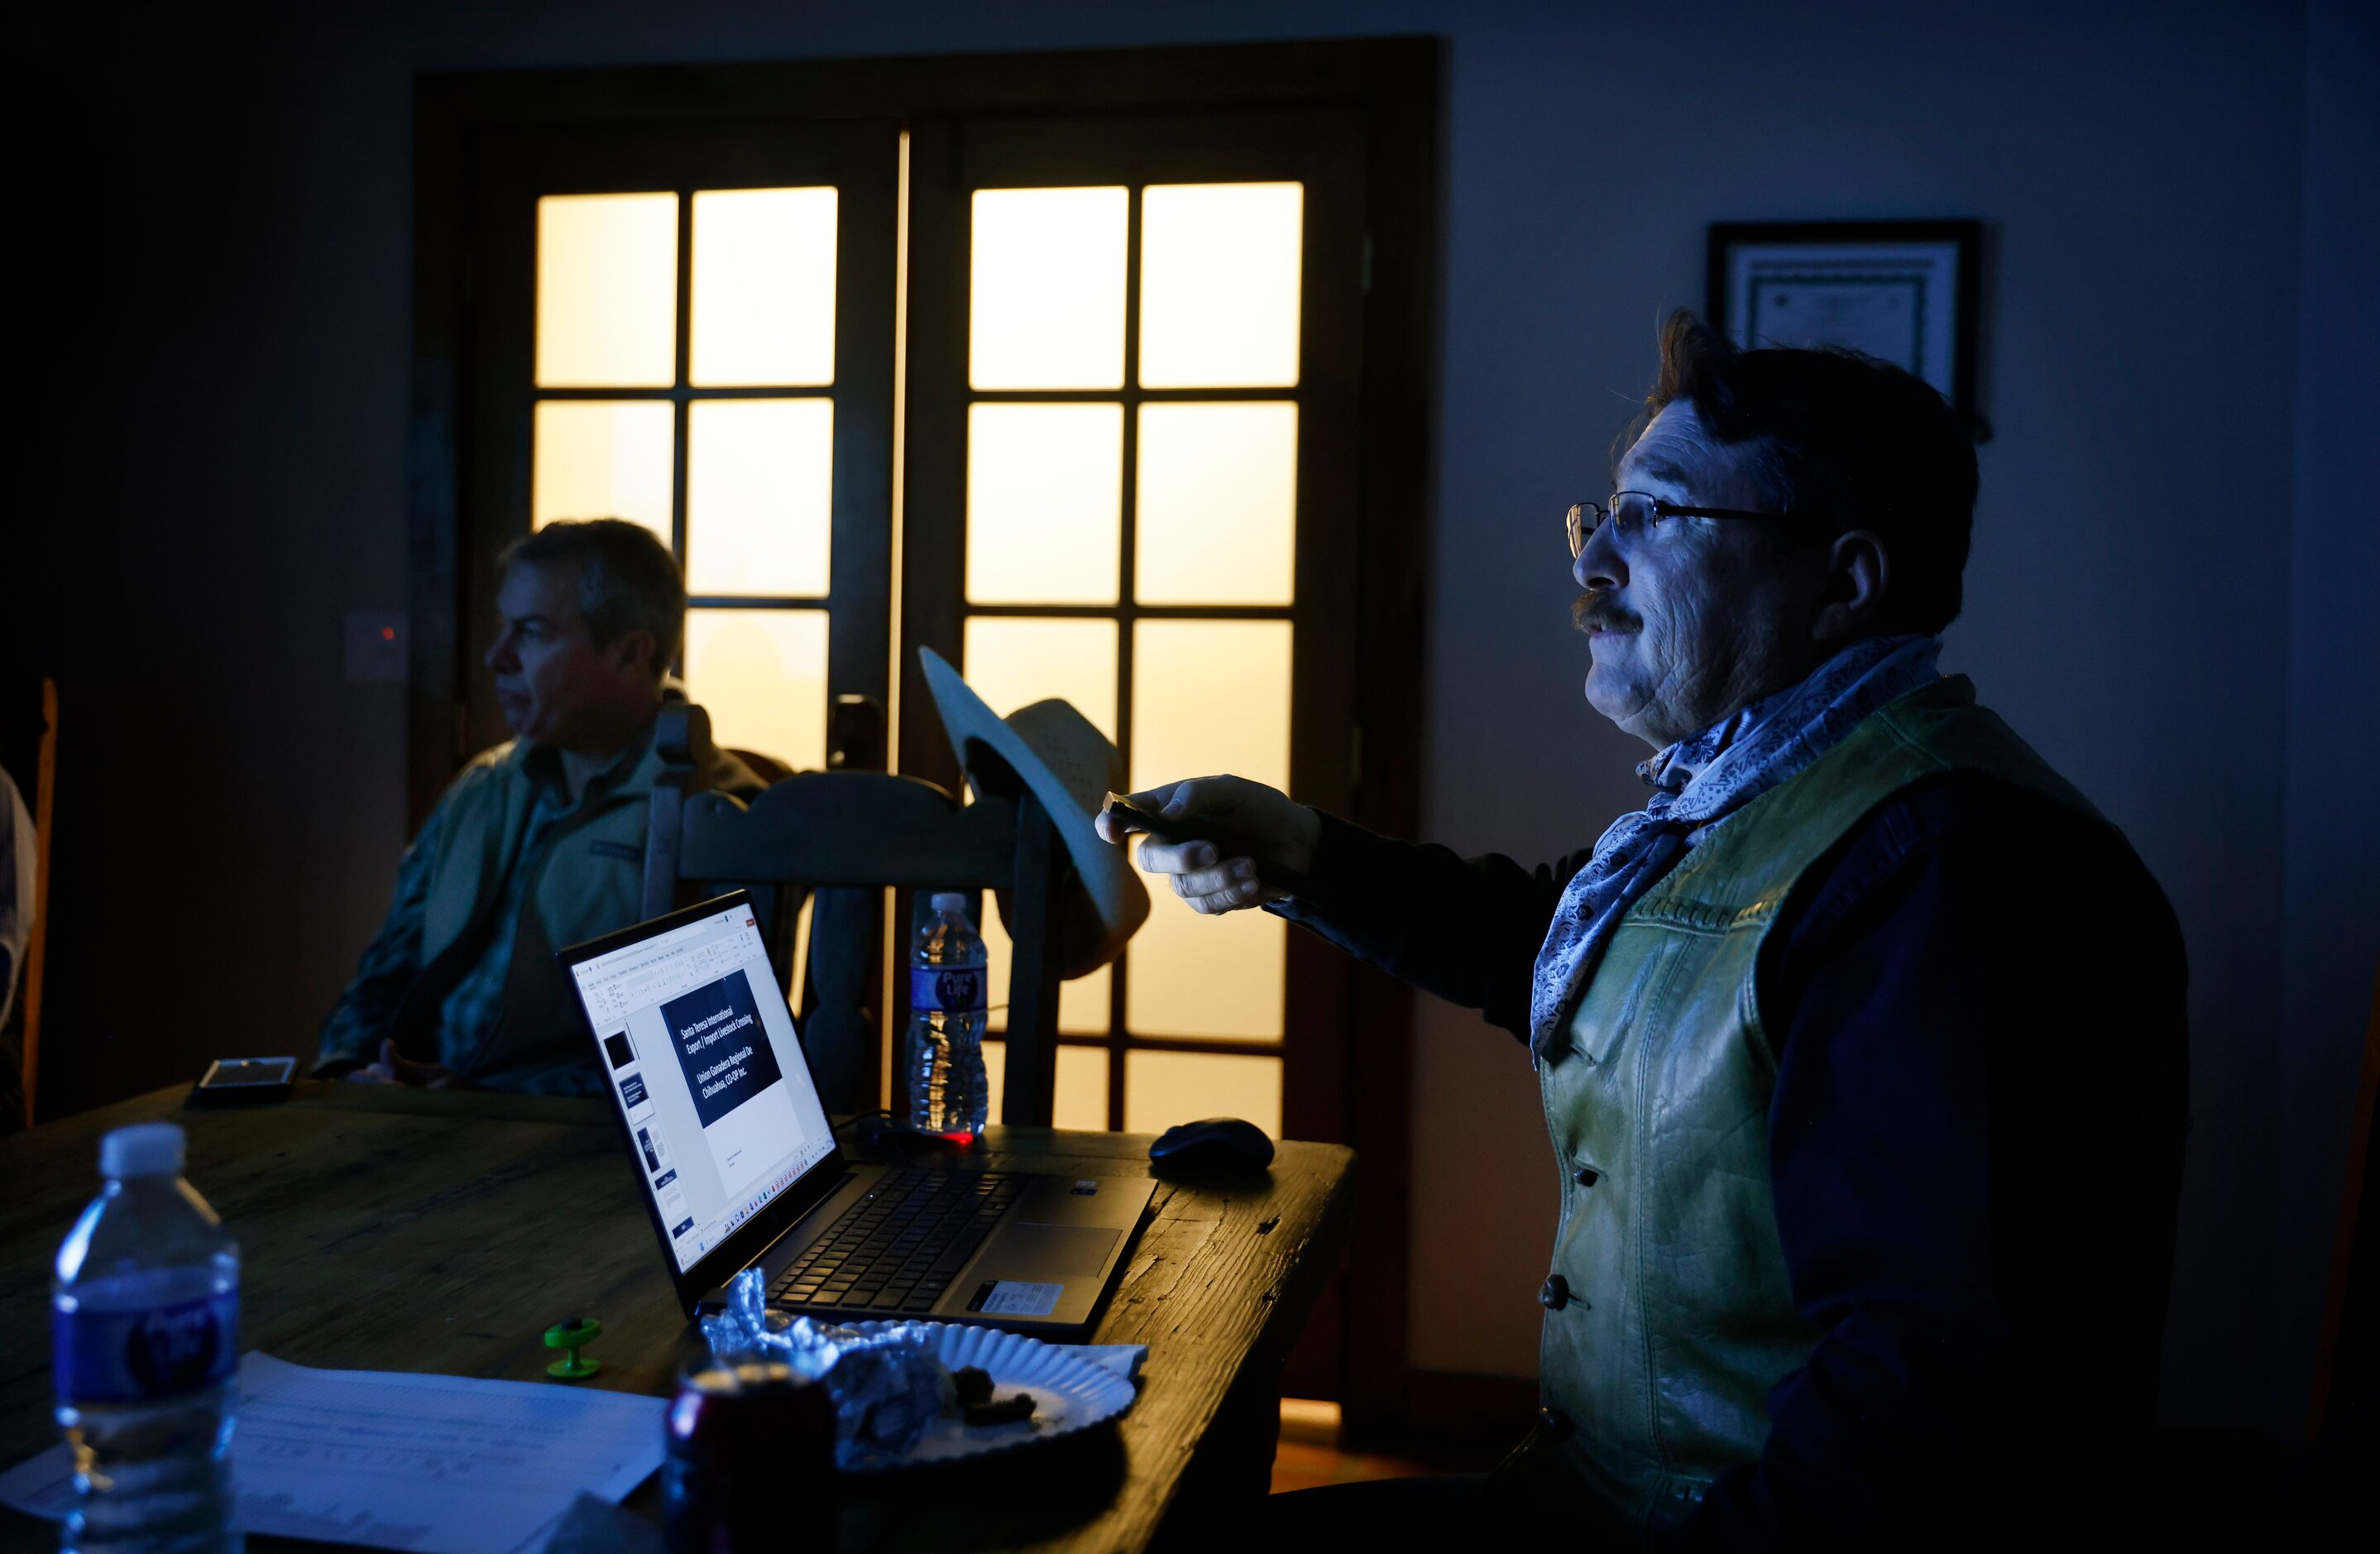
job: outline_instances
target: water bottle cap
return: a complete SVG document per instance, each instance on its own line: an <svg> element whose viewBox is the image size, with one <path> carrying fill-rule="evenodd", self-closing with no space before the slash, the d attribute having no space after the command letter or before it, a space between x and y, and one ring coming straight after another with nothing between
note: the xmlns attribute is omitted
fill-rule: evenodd
<svg viewBox="0 0 2380 1554"><path fill-rule="evenodd" d="M115 1129L103 1136L99 1165L103 1175L114 1178L179 1174L185 1160L185 1131L177 1124L164 1122L136 1124Z"/></svg>
<svg viewBox="0 0 2380 1554"><path fill-rule="evenodd" d="M937 892L930 897L931 908L939 913L962 913L966 905L966 896L961 892Z"/></svg>

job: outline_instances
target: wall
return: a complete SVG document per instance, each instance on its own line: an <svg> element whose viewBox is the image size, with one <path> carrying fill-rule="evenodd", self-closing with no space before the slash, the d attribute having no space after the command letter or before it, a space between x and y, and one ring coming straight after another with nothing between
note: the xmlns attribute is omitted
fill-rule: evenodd
<svg viewBox="0 0 2380 1554"><path fill-rule="evenodd" d="M2277 1181L2304 1189L2277 1207L2273 1265L2280 1277L2270 1380L2273 1412L2287 1423L2299 1416L2317 1326L2316 1305L2329 1265L2367 1015L2376 996L2374 948L2380 945L2380 892L2374 889L2380 839L2380 698L2373 688L2380 656L2380 613L2371 607L2380 560L2380 420L2373 416L2369 385L2380 333L2380 9L2350 0L2318 0L2310 7L2297 391L2296 486L2289 551L2288 734L2285 753L2282 982Z"/></svg>
<svg viewBox="0 0 2380 1554"><path fill-rule="evenodd" d="M2319 826L2321 790L2283 786L2276 756L2307 777L2356 632L2362 600L2328 557L2355 538L2347 515L2370 469L2292 406L2339 390L2352 350L2300 363L2300 263L2348 193L2330 160L2306 153L2308 38L2300 10L2259 5L1922 6L1705 0L1670 7L1313 1L1173 6L743 4L414 3L293 8L239 36L128 29L36 44L85 115L74 129L91 192L67 242L89 287L92 460L74 573L105 610L77 624L73 811L128 872L80 882L59 920L128 907L141 942L122 979L59 996L54 1098L81 1102L181 1075L202 1051L301 1046L379 916L401 838L399 694L340 682L339 613L404 601L410 79L419 70L1437 31L1448 38L1443 341L1427 787L1429 830L1452 844L1543 857L1584 844L1640 795L1631 746L1585 710L1557 515L1604 480L1604 444L1647 378L1656 316L1701 297L1703 228L1716 219L1983 215L1998 226L1987 294L1985 487L1969 598L1948 658L2130 832L2180 911L2192 952L2196 1104L2168 1390L2177 1418L2287 1417L2289 1384L2267 1366L2301 1332L2316 1266L2299 1224L2285 1282L2262 1276L2281 1220L2333 1191L2335 1138L2339 988L2373 939L2282 963L2282 915L2320 925L2373 869L2374 840ZM1429 1367L1528 1373L1552 1194L1520 1051L1457 1011L1425 1009L1416 1050L1414 1354ZM2353 163L2358 89L2317 58L2318 142ZM2353 297L2349 271L2309 267L2306 297ZM2295 516L2325 537L2289 546L2293 455L2309 464ZM2043 1073L2074 1039L2044 1012ZM2323 36L2353 32L2344 6L2318 0Z"/></svg>

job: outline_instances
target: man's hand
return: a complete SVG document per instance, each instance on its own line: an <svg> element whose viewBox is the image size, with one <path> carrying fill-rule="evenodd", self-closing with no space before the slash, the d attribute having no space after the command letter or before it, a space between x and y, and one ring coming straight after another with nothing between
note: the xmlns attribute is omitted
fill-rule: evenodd
<svg viewBox="0 0 2380 1554"><path fill-rule="evenodd" d="M399 1085L428 1088L451 1087L453 1076L450 1071L439 1064L416 1062L400 1056L393 1040L382 1039L378 1061L349 1072L344 1076L346 1082L361 1084Z"/></svg>
<svg viewBox="0 0 2380 1554"><path fill-rule="evenodd" d="M1136 807L1172 818L1209 818L1263 846L1269 860L1309 873L1321 830L1318 816L1277 790L1234 776L1223 775L1184 780L1129 795ZM1144 871L1169 876L1176 894L1200 913L1213 916L1284 898L1284 893L1260 882L1252 858L1222 858L1214 845L1200 841L1171 845L1149 836L1138 847L1138 865ZM1100 836L1111 843L1123 844L1125 832L1104 812L1096 819Z"/></svg>

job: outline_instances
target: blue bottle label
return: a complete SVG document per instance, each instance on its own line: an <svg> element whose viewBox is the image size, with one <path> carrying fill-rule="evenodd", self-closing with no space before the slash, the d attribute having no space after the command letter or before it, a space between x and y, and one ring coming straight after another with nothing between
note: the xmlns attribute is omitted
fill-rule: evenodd
<svg viewBox="0 0 2380 1554"><path fill-rule="evenodd" d="M148 1310L53 1310L55 1382L58 1397L78 1402L135 1402L175 1394L218 1383L232 1374L237 1365L237 1293L231 1292Z"/></svg>
<svg viewBox="0 0 2380 1554"><path fill-rule="evenodd" d="M968 965L911 966L909 1002L913 1012L937 1012L982 1014L987 1009L985 967L981 965Z"/></svg>

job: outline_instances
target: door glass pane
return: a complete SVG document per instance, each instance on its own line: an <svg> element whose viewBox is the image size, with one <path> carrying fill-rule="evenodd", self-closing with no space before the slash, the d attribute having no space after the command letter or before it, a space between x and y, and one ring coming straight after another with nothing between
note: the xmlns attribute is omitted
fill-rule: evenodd
<svg viewBox="0 0 2380 1554"><path fill-rule="evenodd" d="M1219 1116L1237 1117L1250 1122L1276 1139L1281 1135L1281 1067L1278 1058L1165 1051L1132 1050L1125 1055L1123 1130L1154 1134L1182 1123Z"/></svg>
<svg viewBox="0 0 2380 1554"><path fill-rule="evenodd" d="M1142 603L1288 604L1293 602L1297 405L1283 402L1147 404L1139 408L1135 596Z"/></svg>
<svg viewBox="0 0 2380 1554"><path fill-rule="evenodd" d="M1139 381L1143 387L1293 386L1298 382L1303 185L1291 183L1149 186L1144 192Z"/></svg>
<svg viewBox="0 0 2380 1554"><path fill-rule="evenodd" d="M532 467L532 528L563 518L621 517L650 527L667 544L672 542L673 407L665 400L617 402L541 400L534 408Z"/></svg>
<svg viewBox="0 0 2380 1554"><path fill-rule="evenodd" d="M1127 197L1123 188L981 189L973 194L970 308L970 382L977 389L1114 389L1123 387Z"/></svg>
<svg viewBox="0 0 2380 1554"><path fill-rule="evenodd" d="M694 194L692 217L690 382L698 386L831 384L833 378L838 190L823 188L701 191Z"/></svg>
<svg viewBox="0 0 2380 1554"><path fill-rule="evenodd" d="M1057 1128L1088 1131L1106 1131L1109 1051L1097 1047L1060 1046L1053 1078L1052 1124ZM989 1120L999 1123L1004 1094L1005 1043L988 1039L983 1045L988 1077Z"/></svg>
<svg viewBox="0 0 2380 1554"><path fill-rule="evenodd" d="M994 711L1003 717L1024 706L1051 696L1066 699L1112 741L1116 735L1118 625L1113 620L973 616L965 622L962 663L963 676Z"/></svg>
<svg viewBox="0 0 2380 1554"><path fill-rule="evenodd" d="M828 398L699 400L690 407L687 488L687 586L692 594L823 597L829 589L833 402Z"/></svg>
<svg viewBox="0 0 2380 1554"><path fill-rule="evenodd" d="M668 387L674 384L678 197L673 193L545 196L538 203L536 381L540 387Z"/></svg>
<svg viewBox="0 0 2380 1554"><path fill-rule="evenodd" d="M1061 984L1057 1027L1064 1034L1104 1035L1110 1029L1111 970L1104 965L1082 977ZM987 972L991 1009L987 1021L990 1029L1004 1029L1013 942L995 907L988 909L980 929L987 947ZM995 899L987 892L986 901Z"/></svg>
<svg viewBox="0 0 2380 1554"><path fill-rule="evenodd" d="M1286 791L1289 776L1291 625L1287 621L1144 620L1135 623L1134 698L1136 723L1130 766L1135 789L1182 777L1229 771Z"/></svg>
<svg viewBox="0 0 2380 1554"><path fill-rule="evenodd" d="M828 616L822 610L690 609L685 659L689 697L710 711L714 739L722 746L749 748L778 758L799 771L824 767Z"/></svg>
<svg viewBox="0 0 2380 1554"><path fill-rule="evenodd" d="M1291 628L1287 621L1142 621L1135 625L1133 787L1136 790L1187 777L1230 772L1284 790L1288 789ZM1126 985L1126 1024L1134 1033L1279 1039L1282 1029L1287 925L1269 914L1251 911L1205 918L1163 889L1151 891L1151 917L1131 943Z"/></svg>
<svg viewBox="0 0 2380 1554"><path fill-rule="evenodd" d="M1119 597L1123 407L1116 404L977 404L968 408L966 595L971 601L989 603L1114 603Z"/></svg>

